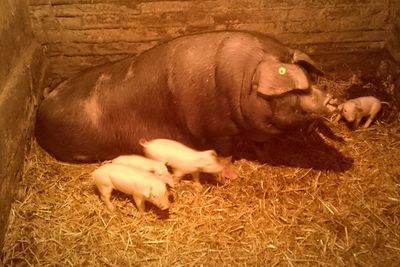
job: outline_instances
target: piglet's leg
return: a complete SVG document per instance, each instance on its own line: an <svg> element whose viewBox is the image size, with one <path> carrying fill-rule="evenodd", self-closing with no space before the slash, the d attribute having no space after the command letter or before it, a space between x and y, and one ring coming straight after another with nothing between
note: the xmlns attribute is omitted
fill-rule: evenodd
<svg viewBox="0 0 400 267"><path fill-rule="evenodd" d="M138 209L140 213L146 212L145 211L145 207L144 198L141 196L137 196L133 195L133 198Z"/></svg>
<svg viewBox="0 0 400 267"><path fill-rule="evenodd" d="M113 211L115 208L111 202L110 200L112 191L112 188L110 187L103 186L99 186L98 189L100 193L100 197L101 199L105 204L107 208L111 211Z"/></svg>
<svg viewBox="0 0 400 267"><path fill-rule="evenodd" d="M199 172L194 172L192 175L193 179L196 184L200 184L200 176Z"/></svg>
<svg viewBox="0 0 400 267"><path fill-rule="evenodd" d="M192 175L194 182L194 186L196 189L197 190L201 190L202 188L202 186L200 182L200 173L198 172L194 172Z"/></svg>
<svg viewBox="0 0 400 267"><path fill-rule="evenodd" d="M373 112L375 113L371 113L371 114L363 127L366 128L368 128L376 116L377 114L377 112ZM378 111L379 113L379 110Z"/></svg>
<svg viewBox="0 0 400 267"><path fill-rule="evenodd" d="M181 179L184 174L179 170L178 169L174 169L173 172L173 179L175 184L176 184L180 183Z"/></svg>
<svg viewBox="0 0 400 267"><path fill-rule="evenodd" d="M362 119L361 115L360 117L356 118L354 122L353 123L353 128L354 130L358 128L360 123Z"/></svg>

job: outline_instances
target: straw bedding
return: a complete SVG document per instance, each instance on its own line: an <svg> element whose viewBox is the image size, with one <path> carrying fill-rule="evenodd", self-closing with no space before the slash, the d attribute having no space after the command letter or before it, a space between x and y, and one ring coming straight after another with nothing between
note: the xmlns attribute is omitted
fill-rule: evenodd
<svg viewBox="0 0 400 267"><path fill-rule="evenodd" d="M202 189L196 188L190 180L184 181L171 191L173 202L168 215L162 214L154 207L147 205L148 212L139 215L130 197L117 192L113 193L112 201L116 206L116 212L107 211L90 179L90 174L99 164L69 164L57 162L34 143L26 162L18 197L12 207L9 225L1 260L4 266L398 266L400 261L400 125L396 103L390 106L384 109L377 121L370 128L354 131L349 130L344 123L335 124L324 120L312 134L300 132L293 136L277 140L265 145L264 163L255 160L246 143L240 144L244 157L233 162L240 176L237 180L227 180L222 183L204 180ZM350 86L348 82L321 80L339 96ZM322 125L328 125L337 138L330 138Z"/></svg>

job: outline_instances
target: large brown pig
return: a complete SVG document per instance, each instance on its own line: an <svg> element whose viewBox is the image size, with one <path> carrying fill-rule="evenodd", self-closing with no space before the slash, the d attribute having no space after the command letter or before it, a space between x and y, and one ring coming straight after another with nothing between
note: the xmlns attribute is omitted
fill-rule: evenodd
<svg viewBox="0 0 400 267"><path fill-rule="evenodd" d="M313 61L304 53L289 48L272 38L259 34L235 31L220 31L184 36L159 45L137 56L90 69L62 83L52 91L42 103L38 112L36 127L36 138L41 146L59 160L88 162L111 159L122 154L134 154L143 153L138 141L142 138L149 140L157 138L172 139L193 147L206 144L210 148L220 150L219 144L235 136L241 136L256 141L266 140L272 135L278 134L309 119L311 115L329 113L335 109L329 105L329 95L312 86L309 77L309 72L319 73Z"/></svg>

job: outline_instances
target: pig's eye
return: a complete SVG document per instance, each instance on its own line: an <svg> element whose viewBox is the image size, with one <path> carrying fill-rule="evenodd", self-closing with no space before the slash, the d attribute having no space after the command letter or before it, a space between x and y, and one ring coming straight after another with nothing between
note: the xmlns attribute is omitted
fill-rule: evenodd
<svg viewBox="0 0 400 267"><path fill-rule="evenodd" d="M278 71L279 74L281 75L285 75L286 71L286 68L284 67L280 67Z"/></svg>

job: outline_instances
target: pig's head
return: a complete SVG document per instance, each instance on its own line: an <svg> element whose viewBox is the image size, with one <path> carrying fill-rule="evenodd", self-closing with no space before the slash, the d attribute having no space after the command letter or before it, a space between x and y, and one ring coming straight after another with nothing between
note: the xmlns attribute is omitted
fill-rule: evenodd
<svg viewBox="0 0 400 267"><path fill-rule="evenodd" d="M267 98L283 98L292 95L297 96L296 103L292 105L298 105L303 112L318 114L330 114L336 110L336 106L332 105L335 101L331 95L324 92L311 84L309 73L323 74L314 61L306 54L297 50L293 50L290 63L283 63L274 58L265 59L258 64L254 73L252 83L252 90Z"/></svg>
<svg viewBox="0 0 400 267"><path fill-rule="evenodd" d="M256 67L251 82L252 86L249 95L241 98L241 109L243 116L246 120L247 135L251 139L260 141L266 136L270 134L280 134L285 128L295 127L309 121L317 116L330 114L336 110L335 101L332 96L312 85L309 73L321 73L313 62L306 54L296 51L291 54L291 59L285 63L274 57L264 58Z"/></svg>
<svg viewBox="0 0 400 267"><path fill-rule="evenodd" d="M162 210L164 210L169 209L170 205L170 202L168 196L169 196L168 191L164 182L160 181L156 182L158 183L153 183L145 193L144 195L146 198L148 200Z"/></svg>
<svg viewBox="0 0 400 267"><path fill-rule="evenodd" d="M237 179L239 177L237 172L235 168L232 163L232 158L231 156L229 157L223 157L219 158L219 162L223 167L223 169L219 175L226 179L231 180Z"/></svg>
<svg viewBox="0 0 400 267"><path fill-rule="evenodd" d="M213 150L209 150L205 151L199 152L199 155L196 160L196 165L199 171L207 173L217 173L222 171L224 167L219 162L217 157L217 153Z"/></svg>
<svg viewBox="0 0 400 267"><path fill-rule="evenodd" d="M338 110L343 117L349 122L353 122L356 118L359 111L361 111L356 102L350 101L346 101L348 102L343 103L338 106Z"/></svg>

